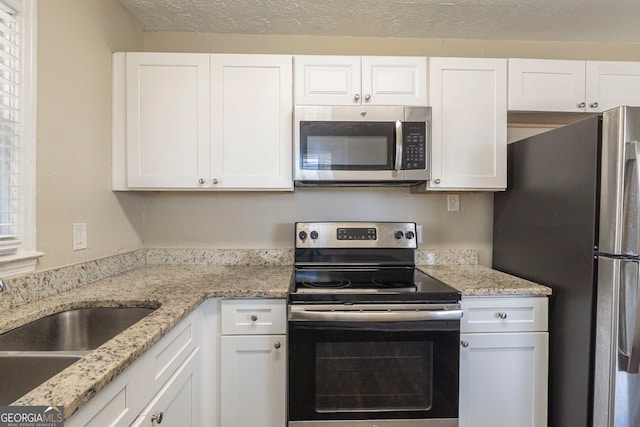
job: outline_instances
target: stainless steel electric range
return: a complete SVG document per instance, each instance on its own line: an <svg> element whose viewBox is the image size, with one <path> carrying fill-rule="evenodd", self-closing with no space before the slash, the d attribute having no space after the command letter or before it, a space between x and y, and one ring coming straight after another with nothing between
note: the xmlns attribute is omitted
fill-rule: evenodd
<svg viewBox="0 0 640 427"><path fill-rule="evenodd" d="M417 247L416 225L412 223L386 222L304 222L295 225L295 265L288 296L288 386L288 427L336 426L347 427L458 427L459 342L461 310L458 291L415 268L415 251Z"/></svg>

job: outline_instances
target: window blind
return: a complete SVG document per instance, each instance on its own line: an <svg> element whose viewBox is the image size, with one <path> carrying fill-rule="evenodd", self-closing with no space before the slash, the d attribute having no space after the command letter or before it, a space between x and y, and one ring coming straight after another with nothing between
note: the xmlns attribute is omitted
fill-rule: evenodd
<svg viewBox="0 0 640 427"><path fill-rule="evenodd" d="M12 10L3 2L0 8L0 255L15 252L20 244L20 224L22 200L21 183L21 155L20 144L21 106L20 91L21 69L21 42L19 22ZM9 6L15 7L15 3Z"/></svg>

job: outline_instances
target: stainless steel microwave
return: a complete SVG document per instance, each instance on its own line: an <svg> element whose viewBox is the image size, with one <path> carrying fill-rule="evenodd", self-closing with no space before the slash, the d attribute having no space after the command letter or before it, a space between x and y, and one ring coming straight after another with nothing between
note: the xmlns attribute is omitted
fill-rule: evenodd
<svg viewBox="0 0 640 427"><path fill-rule="evenodd" d="M381 106L296 106L294 114L294 177L296 185L386 185L391 184L410 185L426 181L429 177L429 154L431 130L431 107Z"/></svg>

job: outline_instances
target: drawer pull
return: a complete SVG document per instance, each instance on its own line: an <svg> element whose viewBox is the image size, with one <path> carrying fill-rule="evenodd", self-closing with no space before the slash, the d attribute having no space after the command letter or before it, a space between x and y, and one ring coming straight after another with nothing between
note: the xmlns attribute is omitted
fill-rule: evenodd
<svg viewBox="0 0 640 427"><path fill-rule="evenodd" d="M159 413L152 415L151 420L152 423L156 422L157 424L161 424L163 419L163 412L159 412Z"/></svg>
<svg viewBox="0 0 640 427"><path fill-rule="evenodd" d="M460 343L462 347L467 348L469 345L468 341L462 340Z"/></svg>
<svg viewBox="0 0 640 427"><path fill-rule="evenodd" d="M503 320L507 318L507 313L505 312L498 312L497 311L496 316Z"/></svg>
<svg viewBox="0 0 640 427"><path fill-rule="evenodd" d="M274 345L275 350L276 349L280 349L281 345L281 343L280 342L276 342Z"/></svg>
<svg viewBox="0 0 640 427"><path fill-rule="evenodd" d="M258 320L258 317L255 315L251 315L250 319L254 322Z"/></svg>

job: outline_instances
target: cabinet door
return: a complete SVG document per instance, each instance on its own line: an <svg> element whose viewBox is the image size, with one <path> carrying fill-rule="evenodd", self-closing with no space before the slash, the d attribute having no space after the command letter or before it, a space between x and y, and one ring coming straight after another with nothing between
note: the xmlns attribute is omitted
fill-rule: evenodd
<svg viewBox="0 0 640 427"><path fill-rule="evenodd" d="M515 59L509 59L508 102L508 109L516 111L546 111L569 112L585 112L585 61L559 60Z"/></svg>
<svg viewBox="0 0 640 427"><path fill-rule="evenodd" d="M587 111L600 112L613 108L626 105L631 106L640 106L640 63L634 62L611 62L587 61L586 66L586 95Z"/></svg>
<svg viewBox="0 0 640 427"><path fill-rule="evenodd" d="M429 63L430 84L429 88L432 110L432 140L431 179L428 183L428 190L498 190L506 188L506 124L507 120L506 97L506 59L446 58L430 58Z"/></svg>
<svg viewBox="0 0 640 427"><path fill-rule="evenodd" d="M362 105L402 105L427 106L427 59L423 57L394 57L375 56L362 58Z"/></svg>
<svg viewBox="0 0 640 427"><path fill-rule="evenodd" d="M212 107L211 124L211 188L236 189L273 189L280 190L293 188L292 171L292 57L287 55L222 55L212 55L211 64Z"/></svg>
<svg viewBox="0 0 640 427"><path fill-rule="evenodd" d="M294 56L294 65L295 105L361 105L361 58L357 56L333 56L317 55L305 56Z"/></svg>
<svg viewBox="0 0 640 427"><path fill-rule="evenodd" d="M203 425L199 417L197 401L200 391L198 387L199 375L198 369L200 357L199 349L196 349L178 369L156 395L151 402L134 422L131 427L161 425L188 427L196 427Z"/></svg>
<svg viewBox="0 0 640 427"><path fill-rule="evenodd" d="M129 188L198 188L200 179L209 177L209 54L202 54L130 53L127 57L126 71L127 85L126 91L127 129L127 183Z"/></svg>
<svg viewBox="0 0 640 427"><path fill-rule="evenodd" d="M498 426L543 427L547 424L548 332L539 333L487 333L461 334L460 373L460 427L493 427Z"/></svg>
<svg viewBox="0 0 640 427"><path fill-rule="evenodd" d="M253 336L221 336L221 425L227 427L281 427L286 425L286 335L255 335Z"/></svg>

